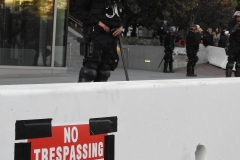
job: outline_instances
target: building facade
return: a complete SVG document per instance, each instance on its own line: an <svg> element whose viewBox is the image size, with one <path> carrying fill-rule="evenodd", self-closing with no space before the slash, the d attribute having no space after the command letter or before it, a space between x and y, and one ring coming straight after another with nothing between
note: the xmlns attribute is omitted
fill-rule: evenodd
<svg viewBox="0 0 240 160"><path fill-rule="evenodd" d="M0 0L0 74L12 73L10 71L16 70L28 74L31 70L35 73L49 73L66 71L66 60L67 40L68 2L67 0Z"/></svg>

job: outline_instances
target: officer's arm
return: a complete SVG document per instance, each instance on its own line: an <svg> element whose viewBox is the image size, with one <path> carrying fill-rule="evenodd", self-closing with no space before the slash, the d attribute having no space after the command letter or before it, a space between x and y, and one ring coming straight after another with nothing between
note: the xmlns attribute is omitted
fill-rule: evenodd
<svg viewBox="0 0 240 160"><path fill-rule="evenodd" d="M88 10L89 9L90 1L88 0L77 0L75 6L75 10L74 17L78 19L86 26L92 25L91 26L95 25L99 23L99 21L96 15L94 14L90 14Z"/></svg>
<svg viewBox="0 0 240 160"><path fill-rule="evenodd" d="M125 28L126 24L126 16L123 10L121 14L120 13L120 18L122 25L123 28Z"/></svg>
<svg viewBox="0 0 240 160"><path fill-rule="evenodd" d="M194 41L195 49L198 50L199 50L199 42L200 44L199 38L197 34L196 33L194 37Z"/></svg>
<svg viewBox="0 0 240 160"><path fill-rule="evenodd" d="M237 30L238 29L240 24L238 23L236 24L235 25L231 30L230 28L230 34L235 34Z"/></svg>
<svg viewBox="0 0 240 160"><path fill-rule="evenodd" d="M123 29L124 27L125 29L126 23L126 17L124 13L123 11L120 15L120 19L122 24L123 25L118 28L115 28L111 30L114 31L113 34L113 36L117 36L121 34Z"/></svg>

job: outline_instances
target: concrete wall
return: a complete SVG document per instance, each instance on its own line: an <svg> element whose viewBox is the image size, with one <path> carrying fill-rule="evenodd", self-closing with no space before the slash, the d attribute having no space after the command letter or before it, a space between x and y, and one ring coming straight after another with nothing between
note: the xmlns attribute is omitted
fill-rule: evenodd
<svg viewBox="0 0 240 160"><path fill-rule="evenodd" d="M164 47L158 46L149 46L131 45L123 45L125 56L127 60L128 66L129 69L133 69L148 70L157 71L162 70L163 66L163 63L159 69L158 66L164 55ZM119 67L122 68L122 61L119 62ZM127 49L129 49L129 53L127 56ZM121 60L121 56L119 54L119 56Z"/></svg>
<svg viewBox="0 0 240 160"><path fill-rule="evenodd" d="M239 78L216 78L214 79L174 80L158 81L140 81L122 82L66 84L28 85L0 86L0 115L1 119L0 124L1 129L0 150L1 159L6 160L14 160L14 143L24 142L21 140L15 140L15 126L16 120L22 120L52 118L52 125L54 126L83 124L81 122L88 122L90 118L118 116L118 132L115 133L115 160L144 160L149 159L154 160L158 159L169 160L240 160L240 126L239 128L240 117L239 97L240 83ZM55 142L63 140L60 136ZM48 147L54 147L54 142L50 142L53 146ZM79 129L79 137L82 135ZM204 153L198 151L204 149ZM48 144L49 140L44 143Z"/></svg>
<svg viewBox="0 0 240 160"><path fill-rule="evenodd" d="M162 46L150 46L130 45L123 45L124 51L124 55L126 59L128 65L127 65L129 69L149 70L152 71L162 71L163 69L163 62L162 64L158 69L158 67L165 53L164 52L164 47ZM187 49L183 48L180 48L176 47L175 50L176 51L174 56L173 57L174 59L173 68L179 68L186 67L187 63L187 58L186 54L178 54L177 50L182 52L183 51ZM207 63L208 61L207 51L206 48L202 45L200 45L200 48L198 54L199 60L196 64ZM118 67L122 68L122 61L120 60ZM119 56L121 60L121 56L119 54Z"/></svg>

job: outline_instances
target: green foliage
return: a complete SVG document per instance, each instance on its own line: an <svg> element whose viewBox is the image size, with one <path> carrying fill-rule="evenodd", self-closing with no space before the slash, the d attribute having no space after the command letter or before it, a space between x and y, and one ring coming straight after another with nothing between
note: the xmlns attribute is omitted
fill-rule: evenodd
<svg viewBox="0 0 240 160"><path fill-rule="evenodd" d="M127 27L131 25L139 26L140 25L146 26L148 28L157 28L160 24L161 20L167 20L170 25L174 25L178 26L183 29L187 29L189 25L196 23L202 26L213 26L218 25L221 23L226 23L231 20L231 16L232 16L234 12L234 8L238 5L236 0L173 0L169 1L165 0L149 0L151 1L143 0L128 0L125 4L125 10L127 17Z"/></svg>

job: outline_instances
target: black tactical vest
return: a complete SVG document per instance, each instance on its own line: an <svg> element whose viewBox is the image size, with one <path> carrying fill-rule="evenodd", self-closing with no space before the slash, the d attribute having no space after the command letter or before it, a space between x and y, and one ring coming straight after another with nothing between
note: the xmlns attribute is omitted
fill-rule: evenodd
<svg viewBox="0 0 240 160"><path fill-rule="evenodd" d="M234 42L234 41L240 44L240 26L239 26L236 31L235 33L230 35L230 42Z"/></svg>
<svg viewBox="0 0 240 160"><path fill-rule="evenodd" d="M121 26L122 24L120 17L120 16L122 13L123 6L122 4L122 0L92 0L92 2L90 12L92 14L96 14L96 15L100 21L111 28L117 28Z"/></svg>
<svg viewBox="0 0 240 160"><path fill-rule="evenodd" d="M186 49L188 50L195 49L195 38L196 34L194 32L190 31L189 32L186 37Z"/></svg>

